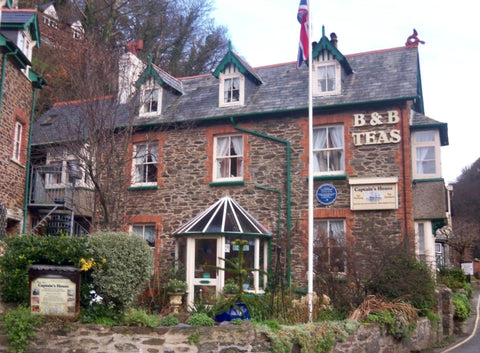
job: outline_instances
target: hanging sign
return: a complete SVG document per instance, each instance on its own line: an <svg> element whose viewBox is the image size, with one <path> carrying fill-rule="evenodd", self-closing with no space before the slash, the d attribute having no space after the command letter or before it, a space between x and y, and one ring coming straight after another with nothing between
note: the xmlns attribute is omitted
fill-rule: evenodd
<svg viewBox="0 0 480 353"><path fill-rule="evenodd" d="M337 198L337 194L338 196L337 190L333 185L329 184L322 184L317 190L316 195L317 199L321 204L325 205L329 205L333 203Z"/></svg>

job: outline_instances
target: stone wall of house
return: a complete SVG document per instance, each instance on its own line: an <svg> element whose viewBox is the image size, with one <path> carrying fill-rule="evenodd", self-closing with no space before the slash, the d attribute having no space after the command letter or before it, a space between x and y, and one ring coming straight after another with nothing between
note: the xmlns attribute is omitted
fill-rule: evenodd
<svg viewBox="0 0 480 353"><path fill-rule="evenodd" d="M306 284L308 205L307 201L308 181L308 119L296 116L283 116L279 114L274 123L265 119L244 118L235 122L241 127L256 132L252 133L238 131L229 120L200 122L172 130L152 132L143 136L144 141L159 140L159 158L158 187L154 189L133 188L129 191L127 204L130 221L142 219L144 223L150 219L157 224L156 253L162 267L172 266L174 251L174 241L169 235L227 193L273 233L273 249L280 244L282 265L290 255L291 278L302 286ZM314 117L314 125L343 124L345 130L346 174L343 178L323 178L314 182L314 191L323 183L332 183L338 189L338 199L331 205L325 206L315 201L314 218L344 218L347 223L347 246L356 251L371 248L374 236L395 244L403 244L411 250L413 233L408 126L404 107L383 107L379 112L385 117L388 110L396 109L403 119L396 124L377 124L354 128L354 110L343 112L323 114ZM397 177L399 201L398 210L351 211L349 177L367 178L384 177ZM213 147L214 135L240 133L245 139L244 163L245 167L244 184L212 183ZM374 130L376 134L387 133L393 128L406 133L398 143L387 143L355 145L352 134ZM286 143L272 140L270 136L290 143L291 232L287 228L287 166ZM259 186L280 191L282 196L281 209L281 222L278 228L278 194L257 187ZM361 110L366 114L372 114L373 110ZM141 137L135 136L135 142L141 142ZM364 258L371 258L371 254L366 252Z"/></svg>
<svg viewBox="0 0 480 353"><path fill-rule="evenodd" d="M5 78L1 100L0 131L0 201L7 209L7 216L9 220L9 229L6 231L18 232L22 229L20 228L23 218L23 210L25 189L27 144L33 94L32 93L32 84L18 66L11 55L6 62ZM16 120L23 125L21 156L19 163L12 160L14 129ZM3 62L3 52L0 56L0 61Z"/></svg>

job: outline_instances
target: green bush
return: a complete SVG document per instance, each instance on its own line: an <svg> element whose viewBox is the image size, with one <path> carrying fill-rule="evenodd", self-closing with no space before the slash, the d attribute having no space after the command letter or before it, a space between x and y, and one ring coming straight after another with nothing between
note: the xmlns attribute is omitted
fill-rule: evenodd
<svg viewBox="0 0 480 353"><path fill-rule="evenodd" d="M124 325L128 326L149 327L155 327L159 326L160 322L156 315L152 315L147 313L144 309L140 309L130 308L125 314L123 321Z"/></svg>
<svg viewBox="0 0 480 353"><path fill-rule="evenodd" d="M462 293L454 292L452 297L455 310L455 318L456 318L462 321L466 319L470 316L471 312L471 305L469 300L466 295Z"/></svg>
<svg viewBox="0 0 480 353"><path fill-rule="evenodd" d="M177 318L173 316L168 315L164 317L160 320L160 326L174 326L179 324L179 320Z"/></svg>
<svg viewBox="0 0 480 353"><path fill-rule="evenodd" d="M139 293L143 285L145 285L151 277L153 269L153 262L151 249L145 241L138 236L120 232L98 232L93 234L87 238L87 245L89 252L98 265L92 267L91 275L94 287L96 293L103 298L103 302L107 307L122 311L129 306L135 299Z"/></svg>
<svg viewBox="0 0 480 353"><path fill-rule="evenodd" d="M206 314L204 313L195 313L188 319L187 323L190 325L195 326L214 326L214 319L213 319Z"/></svg>
<svg viewBox="0 0 480 353"><path fill-rule="evenodd" d="M4 239L6 246L4 255L0 257L0 284L2 288L2 299L6 302L20 303L27 304L29 295L28 282L28 266L35 264L64 265L76 266L81 258L87 257L86 243L85 238L62 236L42 236L23 235Z"/></svg>
<svg viewBox="0 0 480 353"><path fill-rule="evenodd" d="M406 255L398 255L396 256L391 256L385 267L371 282L368 287L369 292L373 294L378 294L390 300L394 300L402 297L414 307L420 310L422 315L435 306L435 281L432 275L431 270L426 263L417 260L415 257Z"/></svg>
<svg viewBox="0 0 480 353"><path fill-rule="evenodd" d="M4 327L9 344L8 351L9 352L23 353L28 345L31 338L35 337L34 328L41 323L41 317L37 315L33 315L28 307L22 305L17 307L17 309L9 311L4 315Z"/></svg>
<svg viewBox="0 0 480 353"><path fill-rule="evenodd" d="M443 284L452 289L463 288L466 281L466 276L462 270L458 268L447 268L443 267L439 269L438 282Z"/></svg>

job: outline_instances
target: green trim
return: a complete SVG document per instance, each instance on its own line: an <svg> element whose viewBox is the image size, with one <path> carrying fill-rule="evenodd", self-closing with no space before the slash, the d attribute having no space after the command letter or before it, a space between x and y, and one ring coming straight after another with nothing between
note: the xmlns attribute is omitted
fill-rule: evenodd
<svg viewBox="0 0 480 353"><path fill-rule="evenodd" d="M157 83L162 87L165 83L162 79L158 73L154 68L152 62L151 57L149 57L149 61L147 66L140 77L135 84L135 85L138 89L145 81L148 77L153 77Z"/></svg>
<svg viewBox="0 0 480 353"><path fill-rule="evenodd" d="M448 134L448 124L446 123L442 123L438 122L440 123L425 124L417 125L411 125L410 128L411 131L425 130L438 129L440 133L440 140L441 146L445 146L449 145Z"/></svg>
<svg viewBox="0 0 480 353"><path fill-rule="evenodd" d="M244 65L231 50L229 45L229 50L217 67L213 74L214 77L218 78L227 65L231 64L235 65L242 74L247 76L251 79L258 85L262 84L262 83L251 70Z"/></svg>
<svg viewBox="0 0 480 353"><path fill-rule="evenodd" d="M22 23L19 22L15 23L2 23L2 28L5 29L18 29L27 30L31 33L32 38L36 43L36 47L39 48L40 46L41 39L40 38L40 33L37 12L32 11L31 14L32 15L29 21Z"/></svg>
<svg viewBox="0 0 480 353"><path fill-rule="evenodd" d="M312 57L314 59L318 58L320 54L323 50L330 52L343 68L347 74L351 74L353 71L345 56L335 47L325 35L325 29L322 25L322 36L320 40L316 45L313 50Z"/></svg>
<svg viewBox="0 0 480 353"><path fill-rule="evenodd" d="M158 185L153 185L149 186L132 186L128 188L126 189L130 191L145 190L156 190L158 189Z"/></svg>
<svg viewBox="0 0 480 353"><path fill-rule="evenodd" d="M243 181L225 181L223 182L211 182L210 181L209 186L213 187L220 186L228 186L241 185L245 185L245 182Z"/></svg>
<svg viewBox="0 0 480 353"><path fill-rule="evenodd" d="M232 124L235 129L257 136L268 139L285 144L286 150L286 162L287 164L286 169L287 177L286 175L287 207L287 248L287 285L290 286L291 276L291 246L290 242L291 230L291 169L290 142L287 140L272 136L261 133L257 131L251 130L237 126L232 115L230 118Z"/></svg>
<svg viewBox="0 0 480 353"><path fill-rule="evenodd" d="M444 182L444 179L442 178L432 178L428 179L413 179L414 184L415 183L432 182Z"/></svg>
<svg viewBox="0 0 480 353"><path fill-rule="evenodd" d="M314 176L313 180L315 181L318 180L345 180L347 179L347 175L343 174L344 175L337 175L319 176ZM308 177L306 179L308 182Z"/></svg>

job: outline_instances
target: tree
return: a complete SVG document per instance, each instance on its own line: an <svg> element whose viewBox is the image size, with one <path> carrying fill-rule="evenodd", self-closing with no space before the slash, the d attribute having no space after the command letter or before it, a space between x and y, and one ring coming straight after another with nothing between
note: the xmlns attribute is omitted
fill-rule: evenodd
<svg viewBox="0 0 480 353"><path fill-rule="evenodd" d="M126 169L129 162L129 144L133 130L133 122L139 107L137 100L132 96L126 104L120 103L116 96L119 73L119 59L122 51L109 49L98 37L90 36L85 42L74 47L67 51L60 46L52 50L60 60L67 79L64 89L57 93L60 101L70 100L71 112L68 116L56 116L54 110L49 114L54 131L44 131L50 136L41 136L41 140L52 142L46 150L52 155L60 155L76 162L76 167L81 170L86 182L94 189L95 203L91 206L94 211L98 204L100 217L94 228L120 230L124 224L125 208L125 195L129 179Z"/></svg>
<svg viewBox="0 0 480 353"><path fill-rule="evenodd" d="M466 256L465 251L479 245L480 239L480 157L470 166L463 169L462 173L457 179L453 186L452 211L453 232L454 236L450 237L449 244L459 253L461 257ZM478 250L474 257L480 257Z"/></svg>

